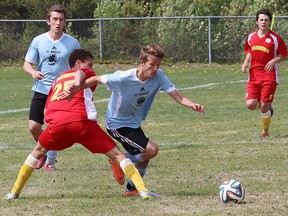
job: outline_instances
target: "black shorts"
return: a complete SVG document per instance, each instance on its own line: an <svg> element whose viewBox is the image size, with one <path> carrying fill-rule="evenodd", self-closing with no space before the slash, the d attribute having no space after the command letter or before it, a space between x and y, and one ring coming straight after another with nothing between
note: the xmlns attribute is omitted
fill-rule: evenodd
<svg viewBox="0 0 288 216"><path fill-rule="evenodd" d="M146 148L149 140L145 135L143 131L140 127L135 129L134 128L122 127L124 128L112 129L113 130L107 129L107 130L110 135L115 139L120 142L127 152L131 154L131 155L135 155L140 153L144 151Z"/></svg>
<svg viewBox="0 0 288 216"><path fill-rule="evenodd" d="M42 125L44 124L44 110L47 98L47 95L37 92L35 92L31 102L29 116L29 120L32 120Z"/></svg>

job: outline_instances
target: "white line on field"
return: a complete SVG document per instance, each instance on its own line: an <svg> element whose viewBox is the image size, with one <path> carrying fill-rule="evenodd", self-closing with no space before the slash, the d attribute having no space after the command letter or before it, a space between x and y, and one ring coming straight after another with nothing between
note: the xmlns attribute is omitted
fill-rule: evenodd
<svg viewBox="0 0 288 216"><path fill-rule="evenodd" d="M22 112L29 111L29 108L24 108L20 109L14 110L0 111L0 115L13 113Z"/></svg>
<svg viewBox="0 0 288 216"><path fill-rule="evenodd" d="M184 88L179 88L176 90L186 90L195 89L207 87L218 85L224 84L228 84L239 83L247 82L247 80L240 80L236 81L223 82L215 83L210 83L201 85L195 86Z"/></svg>
<svg viewBox="0 0 288 216"><path fill-rule="evenodd" d="M200 85L184 88L179 88L176 90L186 90L202 88L218 85L227 84L240 83L247 82L247 80L239 80L237 81L222 82L216 83L211 83ZM4 111L0 111L0 115L8 114L13 113L24 112L29 111L29 108L24 108L20 109L10 110ZM97 100L96 103L98 102L99 103L109 101L109 98L107 98L105 99Z"/></svg>

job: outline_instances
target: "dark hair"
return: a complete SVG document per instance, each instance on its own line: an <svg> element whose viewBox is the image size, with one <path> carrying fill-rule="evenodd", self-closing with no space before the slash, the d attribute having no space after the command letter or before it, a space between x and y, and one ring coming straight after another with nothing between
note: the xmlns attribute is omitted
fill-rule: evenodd
<svg viewBox="0 0 288 216"><path fill-rule="evenodd" d="M72 69L74 67L77 60L79 60L83 62L88 59L90 58L93 59L93 56L90 51L83 49L76 49L70 54L68 62L69 60L69 64Z"/></svg>
<svg viewBox="0 0 288 216"><path fill-rule="evenodd" d="M165 56L165 54L163 50L159 45L154 44L151 44L147 45L143 47L142 48L140 52L140 60L147 61L147 58L149 54L157 57L161 59Z"/></svg>
<svg viewBox="0 0 288 216"><path fill-rule="evenodd" d="M272 20L272 15L270 11L268 10L270 9L264 8L260 9L258 12L257 10L256 17L256 21L258 21L260 13L261 14L263 14L268 16L271 22Z"/></svg>
<svg viewBox="0 0 288 216"><path fill-rule="evenodd" d="M54 12L62 13L64 14L64 18L66 19L66 15L67 15L66 9L63 5L59 4L56 4L54 5L48 10L47 15L47 20L50 20L51 14L51 12L56 11Z"/></svg>

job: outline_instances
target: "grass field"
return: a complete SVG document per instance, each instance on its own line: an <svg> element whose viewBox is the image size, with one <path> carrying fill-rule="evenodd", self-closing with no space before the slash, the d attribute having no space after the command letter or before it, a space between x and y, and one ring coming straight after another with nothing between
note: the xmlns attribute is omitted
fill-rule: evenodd
<svg viewBox="0 0 288 216"><path fill-rule="evenodd" d="M288 90L287 61L281 64L281 84L278 88L274 104L274 114L271 125L269 140L260 141L258 137L261 131L260 111L249 111L245 106L245 90L247 75L240 73L240 65L198 65L188 64L182 65L162 66L167 75L176 85L180 92L205 106L207 112L204 116L178 105L166 94L161 93L157 96L147 119L143 124L143 128L149 138L160 145L159 155L152 160L147 173L144 179L148 188L162 195L162 199L144 201L137 197L123 197L124 187L117 184L113 177L106 157L102 155L93 155L79 145L58 153L57 172L35 171L24 188L19 200L5 201L4 196L12 188L20 167L35 145L28 130L28 109L32 95L31 91L32 79L23 73L21 66L1 67L0 84L1 99L0 108L0 149L1 153L0 180L0 215L141 215L253 215L288 215L288 161L287 157L288 145L288 123L287 112ZM218 187L227 179L237 179L244 185L246 192L245 202L241 204L224 204L219 200ZM110 93L104 86L98 86L94 96L99 115L99 123L103 127L105 122L104 116L108 98ZM129 69L128 65L94 65L98 74L115 71L115 68Z"/></svg>

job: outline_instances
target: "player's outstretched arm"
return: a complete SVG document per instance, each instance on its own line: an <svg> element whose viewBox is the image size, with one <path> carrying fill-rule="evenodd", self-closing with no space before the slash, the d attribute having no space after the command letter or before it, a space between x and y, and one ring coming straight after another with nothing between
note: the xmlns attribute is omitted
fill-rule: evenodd
<svg viewBox="0 0 288 216"><path fill-rule="evenodd" d="M197 103L193 103L192 101L175 90L176 91L173 91L169 93L168 94L178 103L189 108L190 108L195 111L199 112L203 114L205 113L205 110L203 106Z"/></svg>
<svg viewBox="0 0 288 216"><path fill-rule="evenodd" d="M98 84L102 84L101 80L101 76L95 76L91 77L83 82L81 85L81 89L84 89Z"/></svg>

